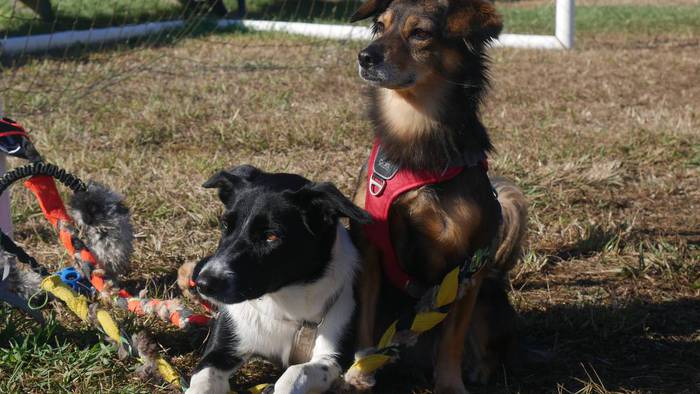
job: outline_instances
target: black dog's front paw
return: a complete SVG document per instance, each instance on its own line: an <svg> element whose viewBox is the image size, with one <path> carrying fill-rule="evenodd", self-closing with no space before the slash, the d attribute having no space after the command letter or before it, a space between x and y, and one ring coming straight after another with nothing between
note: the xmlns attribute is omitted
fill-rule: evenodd
<svg viewBox="0 0 700 394"><path fill-rule="evenodd" d="M228 374L214 368L204 368L192 376L190 383L190 387L187 389L186 394L206 394L204 393L213 394L227 394L229 391Z"/></svg>

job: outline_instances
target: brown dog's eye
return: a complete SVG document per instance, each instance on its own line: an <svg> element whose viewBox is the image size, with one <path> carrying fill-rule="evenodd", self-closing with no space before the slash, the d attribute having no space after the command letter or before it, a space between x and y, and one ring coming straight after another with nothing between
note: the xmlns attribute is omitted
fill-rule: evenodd
<svg viewBox="0 0 700 394"><path fill-rule="evenodd" d="M411 33L410 38L422 41L425 40L432 38L432 33L428 31L420 29L413 29Z"/></svg>
<svg viewBox="0 0 700 394"><path fill-rule="evenodd" d="M266 242L269 243L273 243L279 240L279 235L273 232L267 232L266 235Z"/></svg>
<svg viewBox="0 0 700 394"><path fill-rule="evenodd" d="M384 32L385 26L383 22L380 22L378 21L374 23L372 27L372 31L373 35L375 35L380 34Z"/></svg>

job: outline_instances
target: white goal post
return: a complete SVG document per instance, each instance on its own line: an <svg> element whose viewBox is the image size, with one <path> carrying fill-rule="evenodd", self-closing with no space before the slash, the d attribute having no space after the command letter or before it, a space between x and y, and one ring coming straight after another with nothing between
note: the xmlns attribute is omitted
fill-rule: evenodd
<svg viewBox="0 0 700 394"><path fill-rule="evenodd" d="M575 24L575 0L556 0L555 31L553 35L507 34L502 34L492 46L540 49L572 49L574 44ZM220 27L239 25L255 30L264 31L274 31L332 39L369 40L372 35L370 29L366 27L347 25L338 25L292 22L248 20L224 20L219 22Z"/></svg>
<svg viewBox="0 0 700 394"><path fill-rule="evenodd" d="M185 21L176 20L77 31L67 31L48 34L6 38L0 41L0 56L54 50L76 45L97 44L123 40L185 27ZM259 31L274 31L330 39L369 40L372 36L369 28L361 26L277 21L225 19L219 21L217 26L221 28L240 26ZM575 0L556 0L555 35L506 34L502 34L494 46L540 49L571 49L574 44L575 22Z"/></svg>
<svg viewBox="0 0 700 394"><path fill-rule="evenodd" d="M514 47L540 49L570 49L574 47L575 24L575 0L556 0L555 31L553 36L541 35L517 34L502 34L499 39L497 45L508 47Z"/></svg>

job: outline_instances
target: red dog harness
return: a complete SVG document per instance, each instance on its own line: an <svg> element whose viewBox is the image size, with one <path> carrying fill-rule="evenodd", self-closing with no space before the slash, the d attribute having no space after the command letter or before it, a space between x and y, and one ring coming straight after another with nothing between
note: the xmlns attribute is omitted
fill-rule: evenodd
<svg viewBox="0 0 700 394"><path fill-rule="evenodd" d="M385 158L378 140L376 140L369 158L367 186L365 205L365 210L372 216L373 222L365 226L365 232L369 240L380 249L382 256L382 267L390 282L396 287L415 297L420 297L420 283L404 271L401 266L391 241L388 218L391 205L402 193L424 186L444 182L453 178L460 174L464 168L480 164L486 171L488 166L485 155L480 155L479 157L456 166L448 167L443 172L421 171L414 171L400 167L392 163Z"/></svg>

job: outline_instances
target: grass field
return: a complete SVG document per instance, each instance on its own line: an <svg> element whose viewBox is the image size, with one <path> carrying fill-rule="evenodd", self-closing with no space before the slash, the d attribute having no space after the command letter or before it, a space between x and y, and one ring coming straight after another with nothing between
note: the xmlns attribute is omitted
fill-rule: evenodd
<svg viewBox="0 0 700 394"><path fill-rule="evenodd" d="M519 328L524 343L553 353L551 362L501 371L490 385L468 387L474 393L692 393L700 391L700 90L699 28L691 16L698 4L683 0L663 8L662 14L679 16L671 22L647 14L647 6L632 7L624 0L601 2L582 2L579 50L551 52L504 49L491 50L493 87L483 112L497 149L491 159L492 172L513 178L527 193L531 206L529 245L523 262L513 270L511 298L521 317ZM371 129L364 115L363 88L353 62L360 44L336 43L276 35L233 32L188 38L171 45L111 48L61 59L35 58L1 69L0 80L8 110L30 129L44 157L86 178L101 181L126 195L137 231L134 268L126 284L149 287L151 294L177 294L172 285L176 267L212 252L218 240L217 218L220 208L213 193L198 186L216 169L249 162L271 171L295 171L317 180L330 180L350 194L358 169L368 154ZM0 309L0 393L93 392L150 393L169 389L134 377L134 363L117 361L114 350L60 306L51 309L52 323L41 329L3 305ZM56 269L67 259L28 192L17 187L12 197L16 239L42 263ZM182 333L151 320L134 320L120 313L130 331L143 327L155 334L173 361L186 374L194 366L205 333ZM428 393L429 383L413 374L387 376L378 393ZM233 379L238 387L273 379L279 371L257 360ZM505 4L513 15L540 15L541 2ZM606 7L627 9L630 23L619 25Z"/></svg>

